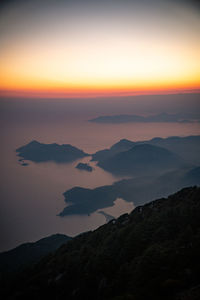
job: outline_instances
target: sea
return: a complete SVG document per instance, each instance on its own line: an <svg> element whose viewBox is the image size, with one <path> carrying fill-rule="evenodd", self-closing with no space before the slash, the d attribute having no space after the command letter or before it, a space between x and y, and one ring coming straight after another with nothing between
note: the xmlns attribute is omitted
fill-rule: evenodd
<svg viewBox="0 0 200 300"><path fill-rule="evenodd" d="M77 186L89 188L93 188L104 185L108 185L123 178L114 176L98 167L95 162L90 162L91 156L69 163L60 163L50 162L40 163L28 162L28 166L22 166L16 154L16 149L34 140L44 143L70 144L79 148L90 154L102 149L108 148L115 143L124 138L134 141L150 139L154 137L183 136L200 134L200 123L186 123L137 123L115 124L100 124L87 121L100 115L126 113L149 113L166 111L165 96L161 106L154 104L150 105L151 100L138 98L133 100L129 99L113 100L78 99L63 100L53 99L0 99L0 139L1 143L0 152L1 177L0 184L0 251L6 251L26 242L33 242L47 236L57 233L61 233L72 236L94 229L106 223L108 219L102 214L97 211L89 215L76 215L63 217L57 216L66 205L63 194L65 191ZM115 217L130 211L134 208L134 204L121 199L116 199L114 206L102 210L106 213ZM92 173L74 168L78 162L89 162L94 169ZM188 110L184 103L188 103L183 96L182 105L179 97L175 106L175 112L183 109ZM195 111L196 100L192 97L189 107ZM170 97L170 105L168 112L173 112L173 102ZM159 105L161 97L155 101ZM141 105L137 104L140 100Z"/></svg>

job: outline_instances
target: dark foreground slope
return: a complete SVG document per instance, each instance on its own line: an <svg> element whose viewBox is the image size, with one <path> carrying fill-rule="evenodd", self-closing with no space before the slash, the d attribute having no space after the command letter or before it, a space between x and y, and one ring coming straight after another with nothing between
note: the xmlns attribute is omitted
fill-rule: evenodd
<svg viewBox="0 0 200 300"><path fill-rule="evenodd" d="M166 299L175 300L179 299L190 300L199 299L200 293L200 202L200 187L186 188L167 198L160 199L136 208L130 215L124 215L117 219L111 221L93 232L89 232L75 238L62 247L53 254L44 259L32 270L20 275L15 282L11 283L12 289L6 287L4 282L4 294L2 299L6 299L10 293L10 299L85 299L89 300L98 299L127 300Z"/></svg>

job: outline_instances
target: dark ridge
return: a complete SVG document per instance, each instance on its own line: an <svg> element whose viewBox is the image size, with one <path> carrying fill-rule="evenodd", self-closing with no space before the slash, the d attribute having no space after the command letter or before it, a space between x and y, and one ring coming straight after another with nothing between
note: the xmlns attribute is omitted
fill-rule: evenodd
<svg viewBox="0 0 200 300"><path fill-rule="evenodd" d="M62 245L71 239L72 238L62 234L57 234L44 238L39 240L39 241L32 243L26 243L19 246L9 251L0 253L0 274L3 273L9 273L24 269L27 265L29 266L36 263L44 256L52 252L53 252Z"/></svg>
<svg viewBox="0 0 200 300"><path fill-rule="evenodd" d="M141 300L152 299L157 300L200 299L200 262L199 258L200 248L200 188L194 187L188 187L166 198L159 199L138 207L130 214L125 214L92 232L85 233L75 238L60 248L53 254L44 259L31 270L19 274L15 280L2 284L2 293L3 299L51 299L73 299L80 300L84 299L91 300L95 299L104 300ZM186 295L195 296L193 299Z"/></svg>

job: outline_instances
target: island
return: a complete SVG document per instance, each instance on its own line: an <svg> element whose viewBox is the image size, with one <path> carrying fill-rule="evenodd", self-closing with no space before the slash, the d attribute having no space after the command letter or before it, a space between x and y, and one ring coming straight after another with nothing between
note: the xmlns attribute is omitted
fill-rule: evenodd
<svg viewBox="0 0 200 300"><path fill-rule="evenodd" d="M200 185L200 166L194 168L180 169L172 171L166 171L165 173L158 175L154 174L147 176L146 175L118 181L110 185L101 186L93 189L85 188L76 186L66 191L63 195L65 199L64 199L67 205L59 215L61 217L72 215L86 215L91 214L97 211L99 214L99 210L103 211L105 208L113 206L116 199L121 197L125 201L134 203L134 206L142 205L150 201L156 197L162 197L174 192L179 189L189 186Z"/></svg>
<svg viewBox="0 0 200 300"><path fill-rule="evenodd" d="M94 171L93 170L93 169L89 164L85 163L78 163L76 167L76 168L80 170L84 170L90 172Z"/></svg>
<svg viewBox="0 0 200 300"><path fill-rule="evenodd" d="M26 162L22 159L19 159L18 162L19 162L21 166L28 166L30 164Z"/></svg>
<svg viewBox="0 0 200 300"><path fill-rule="evenodd" d="M36 141L32 141L26 145L19 148L16 151L21 159L27 160L38 163L40 162L44 162L53 161L59 163L66 163L71 162L84 157L88 156L90 155L81 150L69 144L65 144L61 145L55 143L49 144L39 143L41 142Z"/></svg>
<svg viewBox="0 0 200 300"><path fill-rule="evenodd" d="M63 195L65 197L65 201L67 205L60 213L59 216L63 217L69 215L88 215L98 210L99 209L104 209L105 207L109 207L113 205L115 200L118 196L117 190L115 189L114 185L109 185L107 186L103 186L92 189L80 187L75 187L71 189L66 191Z"/></svg>
<svg viewBox="0 0 200 300"><path fill-rule="evenodd" d="M169 123L174 122L183 123L181 122L188 123L196 121L199 121L200 116L195 114L181 114L179 113L175 114L165 113L161 113L159 114L145 116L130 114L110 115L99 116L95 118L89 120L89 122L100 123L114 124L129 123L151 123L156 122L160 123L165 122Z"/></svg>

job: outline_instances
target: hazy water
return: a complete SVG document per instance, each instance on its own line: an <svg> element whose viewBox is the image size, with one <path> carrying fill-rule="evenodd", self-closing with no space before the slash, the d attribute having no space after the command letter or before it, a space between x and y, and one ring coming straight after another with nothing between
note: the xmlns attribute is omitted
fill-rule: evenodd
<svg viewBox="0 0 200 300"><path fill-rule="evenodd" d="M0 249L1 251L14 247L19 244L29 241L34 241L48 235L59 232L71 235L75 235L81 232L93 229L106 222L105 217L97 212L89 216L70 216L63 218L56 216L65 206L63 192L75 186L79 186L93 188L101 185L110 184L119 179L95 166L95 162L90 164L96 169L91 173L79 170L75 168L77 161L69 164L43 163L36 164L30 162L29 166L24 167L19 164L15 151L15 149L33 140L37 140L44 143L68 143L80 148L89 153L93 153L98 150L108 147L122 138L134 140L140 140L149 139L156 136L165 137L174 135L185 136L193 134L199 134L200 130L200 124L163 124L149 124L145 123L133 124L107 125L97 124L86 122L90 117L94 117L98 114L93 113L80 115L80 111L77 115L66 115L66 118L45 119L39 118L37 122L27 117L23 119L23 113L18 119L9 117L4 119L1 123L1 144L0 153L1 173L0 196L1 201L0 220ZM133 205L122 200L117 199L113 208L106 208L104 211L116 217L132 209ZM88 157L78 161L88 161Z"/></svg>

